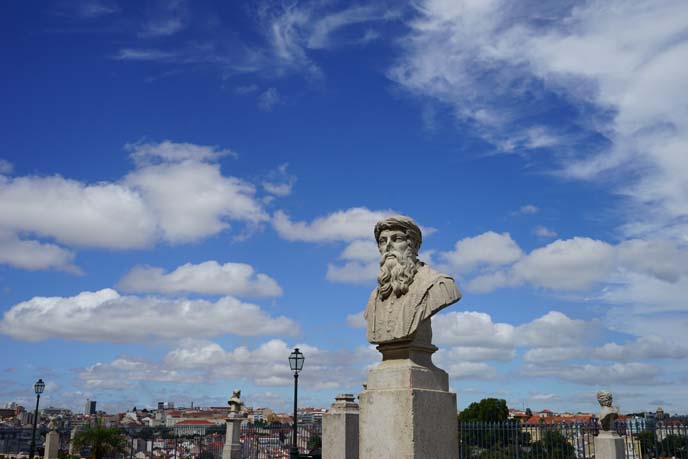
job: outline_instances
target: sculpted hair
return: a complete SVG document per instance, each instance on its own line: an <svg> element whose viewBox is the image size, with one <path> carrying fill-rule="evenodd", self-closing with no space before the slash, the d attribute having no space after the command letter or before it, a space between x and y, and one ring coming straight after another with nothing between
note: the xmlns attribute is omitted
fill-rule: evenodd
<svg viewBox="0 0 688 459"><path fill-rule="evenodd" d="M393 216L380 221L375 225L374 232L376 242L379 242L379 237L382 231L387 230L402 230L412 242L414 249L414 253L417 257L418 251L422 243L422 233L415 221L408 217L400 215Z"/></svg>

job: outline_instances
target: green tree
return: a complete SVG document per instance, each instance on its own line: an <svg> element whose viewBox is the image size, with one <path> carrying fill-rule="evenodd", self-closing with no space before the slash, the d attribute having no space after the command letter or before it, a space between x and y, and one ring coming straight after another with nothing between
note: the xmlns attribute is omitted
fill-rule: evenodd
<svg viewBox="0 0 688 459"><path fill-rule="evenodd" d="M468 421L495 422L504 421L508 420L508 408L504 399L486 398L478 402L473 402L459 414L459 421L463 422Z"/></svg>
<svg viewBox="0 0 688 459"><path fill-rule="evenodd" d="M85 425L75 436L73 440L75 448L79 450L86 447L90 449L90 457L93 459L102 459L109 455L113 455L125 452L126 441L124 436L118 427L106 427L101 424L99 420L93 425Z"/></svg>

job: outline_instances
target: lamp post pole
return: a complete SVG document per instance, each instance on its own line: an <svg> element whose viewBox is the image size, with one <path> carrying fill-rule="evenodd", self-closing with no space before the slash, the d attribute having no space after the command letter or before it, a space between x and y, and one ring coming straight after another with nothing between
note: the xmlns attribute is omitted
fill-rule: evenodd
<svg viewBox="0 0 688 459"><path fill-rule="evenodd" d="M292 444L292 448L290 452L290 459L298 459L299 453L297 443L297 407L298 385L298 373L296 370L294 373L294 397L293 420L293 427Z"/></svg>
<svg viewBox="0 0 688 459"><path fill-rule="evenodd" d="M292 445L290 449L290 459L299 459L299 452L297 444L297 425L298 421L297 414L298 379L298 373L302 370L305 357L296 347L289 357L289 361L291 370L294 371L294 400L293 423L293 428Z"/></svg>
<svg viewBox="0 0 688 459"><path fill-rule="evenodd" d="M36 404L33 421L32 435L32 439L30 447L29 459L34 459L34 456L36 444L36 435L38 412L40 395L43 391L45 387L45 383L40 379L35 383L34 388L36 395Z"/></svg>

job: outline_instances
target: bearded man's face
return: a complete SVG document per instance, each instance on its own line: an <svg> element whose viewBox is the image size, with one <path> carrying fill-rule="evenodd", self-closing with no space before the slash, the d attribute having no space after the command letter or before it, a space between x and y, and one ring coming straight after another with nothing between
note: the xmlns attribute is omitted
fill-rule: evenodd
<svg viewBox="0 0 688 459"><path fill-rule="evenodd" d="M406 233L400 230L383 230L378 237L378 247L381 253L380 268L378 276L378 292L384 301L393 291L398 297L408 292L409 287L412 282L417 270L417 260L413 243L406 234Z"/></svg>

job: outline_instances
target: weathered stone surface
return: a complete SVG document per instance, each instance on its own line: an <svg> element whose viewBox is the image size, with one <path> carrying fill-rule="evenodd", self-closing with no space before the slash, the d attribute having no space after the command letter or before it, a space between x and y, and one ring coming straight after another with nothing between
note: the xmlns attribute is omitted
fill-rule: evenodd
<svg viewBox="0 0 688 459"><path fill-rule="evenodd" d="M417 259L418 251L422 242L422 232L414 220L404 216L393 216L379 222L375 225L374 233L381 256L378 278L378 287L371 293L364 313L367 323L367 337L369 342L378 344L415 339L423 344L431 345L430 317L461 298L461 294L451 277L434 270ZM424 332L420 334L419 330L426 322L428 326Z"/></svg>
<svg viewBox="0 0 688 459"><path fill-rule="evenodd" d="M625 444L624 439L619 436L615 431L601 431L594 441L595 451L595 459L625 459Z"/></svg>
<svg viewBox="0 0 688 459"><path fill-rule="evenodd" d="M226 431L225 442L222 453L222 459L242 459L241 454L240 432L241 424L245 417L239 411L243 405L240 399L241 390L235 390L232 396L228 402L230 408L230 412L226 421Z"/></svg>
<svg viewBox="0 0 688 459"><path fill-rule="evenodd" d="M323 415L322 427L323 429L323 447L322 451L323 455L323 459L358 459L359 455L359 405L355 403L353 394L340 394L336 398L329 411Z"/></svg>
<svg viewBox="0 0 688 459"><path fill-rule="evenodd" d="M57 459L58 457L59 446L60 442L59 437L59 433L55 430L51 430L46 436L45 442L44 459Z"/></svg>
<svg viewBox="0 0 688 459"><path fill-rule="evenodd" d="M431 316L460 299L461 295L452 278L428 267L416 258L423 238L420 229L409 217L395 216L378 222L374 232L382 258L377 287L371 294L366 307L367 335L368 341L378 345L377 349L382 353L382 363L369 371L365 390L360 394L359 459L455 459L458 455L456 395L448 391L448 374L433 364L431 356L437 349L432 343Z"/></svg>

